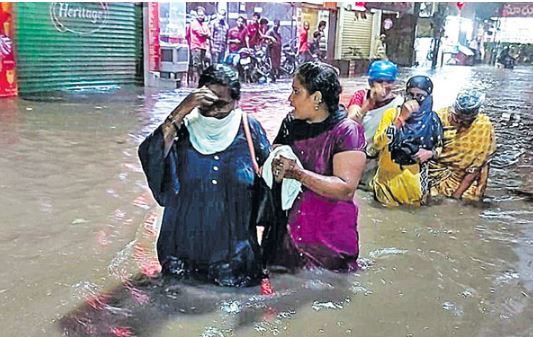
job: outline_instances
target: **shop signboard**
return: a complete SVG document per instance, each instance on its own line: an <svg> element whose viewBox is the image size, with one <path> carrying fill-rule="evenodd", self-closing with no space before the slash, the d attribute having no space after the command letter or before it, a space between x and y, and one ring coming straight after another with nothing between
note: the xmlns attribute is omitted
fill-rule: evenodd
<svg viewBox="0 0 533 337"><path fill-rule="evenodd" d="M414 10L414 3L412 2L369 2L365 5L369 10L370 8L398 12L413 14Z"/></svg>
<svg viewBox="0 0 533 337"><path fill-rule="evenodd" d="M149 71L158 71L160 66L160 59L161 55L160 44L160 4L157 2L148 2L148 38L149 42L148 53L148 63Z"/></svg>
<svg viewBox="0 0 533 337"><path fill-rule="evenodd" d="M507 3L503 6L502 11L502 17L533 17L533 3L530 3L525 2L521 3Z"/></svg>
<svg viewBox="0 0 533 337"><path fill-rule="evenodd" d="M108 4L103 2L87 3L65 2L54 2L49 6L50 18L56 29L61 32L69 32L81 35L90 35L104 28L107 24L109 13Z"/></svg>
<svg viewBox="0 0 533 337"><path fill-rule="evenodd" d="M13 37L14 30L13 26L12 5L11 3L4 2L0 2L0 97L8 97L17 95L16 70L16 66L14 54Z"/></svg>

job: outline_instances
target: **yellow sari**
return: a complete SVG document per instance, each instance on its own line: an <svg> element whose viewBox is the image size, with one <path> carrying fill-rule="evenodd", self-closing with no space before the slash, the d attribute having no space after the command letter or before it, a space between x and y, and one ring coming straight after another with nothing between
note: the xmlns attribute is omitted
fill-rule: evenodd
<svg viewBox="0 0 533 337"><path fill-rule="evenodd" d="M400 166L392 160L388 145L392 141L387 134L387 129L394 121L398 113L398 108L391 108L384 112L384 115L376 131L373 146L375 150L379 151L378 168L372 182L375 197L379 202L388 207L394 207L404 205L418 207L423 203L424 192L420 164Z"/></svg>
<svg viewBox="0 0 533 337"><path fill-rule="evenodd" d="M496 148L496 142L493 125L487 115L480 114L469 128L463 130L459 133L455 127L450 124L449 120L450 108L443 108L437 112L444 129L444 144L443 149L437 160L431 162L429 170L431 185L431 196L439 195L451 197L460 185L465 176L469 173L480 173L471 185L464 193L462 198L468 200L479 200L483 195L485 190L488 177L489 166L488 164Z"/></svg>

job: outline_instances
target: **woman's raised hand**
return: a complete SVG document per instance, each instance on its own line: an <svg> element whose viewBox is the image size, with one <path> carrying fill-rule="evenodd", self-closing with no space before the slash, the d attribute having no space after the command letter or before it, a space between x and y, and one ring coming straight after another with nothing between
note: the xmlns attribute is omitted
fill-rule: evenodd
<svg viewBox="0 0 533 337"><path fill-rule="evenodd" d="M400 116L404 121L408 119L414 111L415 112L417 111L421 108L416 100L408 100L402 105L401 109Z"/></svg>
<svg viewBox="0 0 533 337"><path fill-rule="evenodd" d="M211 90L204 86L204 87L193 90L170 114L166 119L164 125L164 131L166 142L171 143L175 133L180 127L186 115L188 115L195 107L206 109L219 99Z"/></svg>
<svg viewBox="0 0 533 337"><path fill-rule="evenodd" d="M213 93L210 89L205 86L194 90L184 99L183 103L185 103L184 110L188 110L186 114L190 113L194 108L198 107L205 110L207 109L215 102L219 99L217 95Z"/></svg>

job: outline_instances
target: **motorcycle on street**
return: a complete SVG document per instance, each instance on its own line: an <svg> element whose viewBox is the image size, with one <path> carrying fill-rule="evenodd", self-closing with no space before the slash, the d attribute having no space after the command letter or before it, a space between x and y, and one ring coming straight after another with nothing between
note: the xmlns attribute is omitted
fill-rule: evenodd
<svg viewBox="0 0 533 337"><path fill-rule="evenodd" d="M268 77L272 77L272 64L265 47L261 47L260 49L254 50L250 48L243 48L238 51L239 59L236 66L240 76L240 79L245 83L259 83L263 79L266 81Z"/></svg>
<svg viewBox="0 0 533 337"><path fill-rule="evenodd" d="M283 75L290 77L293 75L296 69L299 64L297 57L297 47L295 43L296 39L295 39L287 43L282 46L281 69Z"/></svg>

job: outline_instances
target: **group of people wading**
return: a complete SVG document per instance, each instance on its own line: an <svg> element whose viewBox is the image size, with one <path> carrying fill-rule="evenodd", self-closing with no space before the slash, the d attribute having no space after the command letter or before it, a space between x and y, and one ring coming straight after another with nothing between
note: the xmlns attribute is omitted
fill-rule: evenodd
<svg viewBox="0 0 533 337"><path fill-rule="evenodd" d="M165 207L157 248L163 274L185 279L193 279L225 286L254 286L266 278L269 271L293 272L301 268L318 267L341 272L356 271L359 250L357 222L358 208L354 195L360 183L373 191L376 199L386 206L421 206L432 195L478 200L484 193L490 158L495 146L494 131L488 118L479 112L483 97L476 91L461 93L453 105L435 113L432 109L433 84L427 76L414 76L408 80L404 99L392 94L398 68L390 61L375 61L369 68L369 88L355 92L346 110L339 102L341 87L336 69L324 63L308 62L301 64L294 77L289 101L294 110L286 116L271 146L260 123L239 108L240 85L237 73L230 67L220 64L209 66L200 77L198 87L173 110L165 121L144 140L139 149L139 155L150 188L159 204ZM260 245L257 235L257 225L266 227Z"/></svg>

